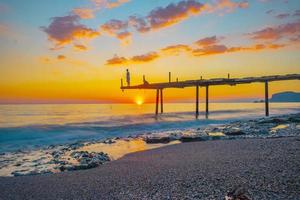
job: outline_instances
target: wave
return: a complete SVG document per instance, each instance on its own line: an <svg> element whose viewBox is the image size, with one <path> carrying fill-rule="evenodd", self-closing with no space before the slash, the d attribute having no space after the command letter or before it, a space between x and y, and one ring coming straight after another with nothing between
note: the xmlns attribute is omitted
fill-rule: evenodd
<svg viewBox="0 0 300 200"><path fill-rule="evenodd" d="M53 144L62 144L74 142L81 140L82 141L96 140L114 137L126 137L130 135L134 135L148 133L160 133L166 131L182 131L208 125L217 124L223 124L234 121L244 119L245 120L264 116L264 110L256 107L250 107L245 109L232 109L212 110L210 113L209 118L206 119L205 112L200 112L199 119L195 119L195 113L191 111L177 112L171 112L156 116L151 113L141 114L127 114L115 116L102 116L84 119L77 122L71 122L67 119L58 123L48 124L47 121L38 124L30 123L23 125L7 127L0 127L0 152L13 151L20 149L30 149L38 147L42 147ZM272 108L272 112L274 115L287 113L300 112L300 108L294 105L287 107L280 107Z"/></svg>

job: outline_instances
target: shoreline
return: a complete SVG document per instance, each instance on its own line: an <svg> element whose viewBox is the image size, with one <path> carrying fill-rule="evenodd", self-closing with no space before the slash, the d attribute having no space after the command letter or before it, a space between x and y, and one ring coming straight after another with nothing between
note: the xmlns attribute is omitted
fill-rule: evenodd
<svg viewBox="0 0 300 200"><path fill-rule="evenodd" d="M8 199L222 199L236 195L246 196L250 199L297 199L300 194L300 176L299 172L300 158L300 136L268 139L247 139L225 140L214 140L203 142L183 143L129 154L113 162L109 162L103 166L88 170L81 170L63 173L16 177L0 177L0 198Z"/></svg>
<svg viewBox="0 0 300 200"><path fill-rule="evenodd" d="M219 140L227 140L249 138L269 138L296 136L300 136L300 114L292 114L288 115L284 115L267 118L263 118L251 120L242 120L220 125L211 125L183 131L166 131L162 133L156 133L142 134L121 138L115 138L97 141L87 142L79 142L71 144L59 145L51 145L46 148L30 151L21 151L9 153L2 153L0 157L0 176L17 176L58 173L65 171L70 171L94 168L112 160L117 160L130 153L152 149L174 144L196 141Z"/></svg>

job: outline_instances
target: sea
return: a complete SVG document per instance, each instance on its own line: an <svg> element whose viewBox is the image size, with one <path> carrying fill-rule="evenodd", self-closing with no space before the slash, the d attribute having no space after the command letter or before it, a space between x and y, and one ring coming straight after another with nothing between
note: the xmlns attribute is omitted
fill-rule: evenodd
<svg viewBox="0 0 300 200"><path fill-rule="evenodd" d="M264 103L210 103L209 106L210 111L208 116L205 115L205 105L200 103L200 114L198 119L195 118L195 104L191 103L164 103L164 113L157 116L154 115L155 108L155 104L144 104L140 105L132 104L32 104L0 105L0 152L11 152L19 150L24 150L47 147L47 146L85 141L99 140L108 138L134 136L138 134L153 133L161 133L165 131L184 131L190 129L194 129L202 126L223 124L234 121L244 120L264 117L265 112L264 107ZM270 116L296 113L300 113L300 103L270 103Z"/></svg>

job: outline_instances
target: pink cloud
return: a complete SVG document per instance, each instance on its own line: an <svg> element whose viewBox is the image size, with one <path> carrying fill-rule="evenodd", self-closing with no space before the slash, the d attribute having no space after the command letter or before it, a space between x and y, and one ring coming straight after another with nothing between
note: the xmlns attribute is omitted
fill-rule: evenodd
<svg viewBox="0 0 300 200"><path fill-rule="evenodd" d="M114 19L107 22L101 26L102 30L114 36L118 37L118 33L130 32L134 29L139 32L143 33L168 27L179 23L193 16L201 14L201 13L216 12L221 10L232 11L238 8L248 8L248 2L244 1L234 2L230 0L218 0L211 4L204 4L197 0L182 0L176 3L171 3L165 7L159 7L152 10L148 15L144 16L131 16L126 20L118 20Z"/></svg>
<svg viewBox="0 0 300 200"><path fill-rule="evenodd" d="M204 4L201 3L195 0L188 0L186 1L181 1L176 4L172 3L165 7L166 8L160 7L155 9L151 11L147 17L148 21L150 25L151 29L157 29L166 27L177 23L193 15L196 15L203 11L205 7Z"/></svg>
<svg viewBox="0 0 300 200"><path fill-rule="evenodd" d="M58 17L54 17L48 27L42 27L41 29L48 35L48 39L54 43L57 47L61 47L65 45L81 39L90 39L100 35L98 31L88 28L84 25L79 23L79 21L80 17L76 15L66 15L68 16Z"/></svg>
<svg viewBox="0 0 300 200"><path fill-rule="evenodd" d="M252 39L259 40L278 40L284 38L290 38L300 34L300 21L298 21L296 22L284 24L278 26L268 27L258 31L253 32L249 34L248 34Z"/></svg>
<svg viewBox="0 0 300 200"><path fill-rule="evenodd" d="M197 44L199 46L205 46L214 45L219 42L219 39L215 36L211 36L213 37L207 37L199 40L194 43Z"/></svg>
<svg viewBox="0 0 300 200"><path fill-rule="evenodd" d="M91 2L93 2L96 7L100 9L103 8L115 8L120 6L125 3L129 2L131 0L91 0Z"/></svg>
<svg viewBox="0 0 300 200"><path fill-rule="evenodd" d="M275 16L276 18L280 19L284 19L290 16L290 14L286 13L281 13L283 14L279 14Z"/></svg>
<svg viewBox="0 0 300 200"><path fill-rule="evenodd" d="M73 11L74 14L78 16L82 19L91 19L95 17L94 13L95 11L95 10L88 8L74 8Z"/></svg>

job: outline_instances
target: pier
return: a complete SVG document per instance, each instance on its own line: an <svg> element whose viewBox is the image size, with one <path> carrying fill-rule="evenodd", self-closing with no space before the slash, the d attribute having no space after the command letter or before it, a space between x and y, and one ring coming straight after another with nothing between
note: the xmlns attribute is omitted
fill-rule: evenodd
<svg viewBox="0 0 300 200"><path fill-rule="evenodd" d="M173 83L171 79L171 74L169 71L169 81L160 83L150 83L144 82L144 84L129 86L123 86L123 81L121 78L121 88L119 88L123 90L136 89L149 89L156 90L156 101L155 114L158 115L159 111L159 99L160 101L160 112L163 113L163 90L170 88L178 88L195 87L196 94L195 96L196 100L195 113L197 119L199 115L199 87L205 87L206 95L206 102L205 112L207 117L209 113L209 92L210 86L227 85L234 86L240 84L263 83L265 86L265 115L269 117L269 87L268 83L271 82L277 81L296 80L300 80L300 74L275 75L269 76L256 77L234 78L230 78L230 75L226 78L202 79L202 76L200 79L194 80L178 81L178 77ZM145 76L143 76L144 81L145 80Z"/></svg>

